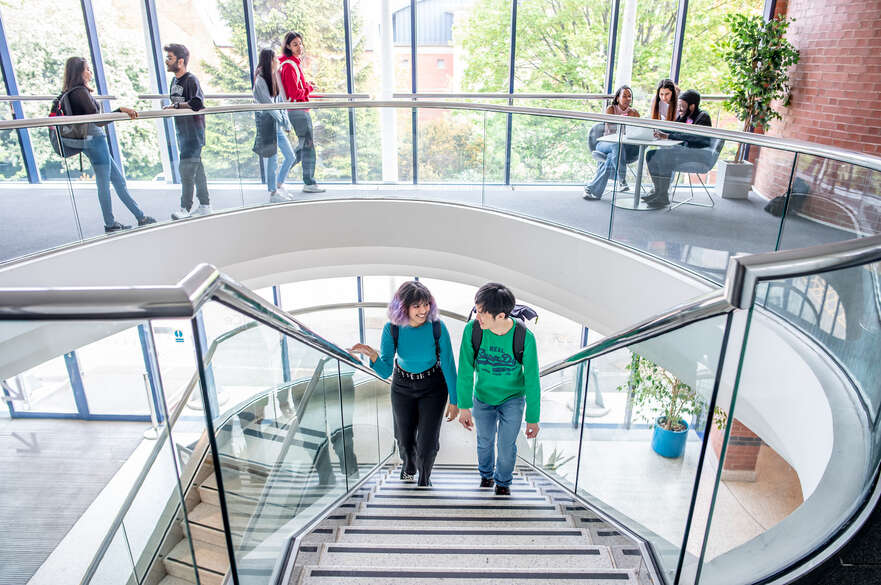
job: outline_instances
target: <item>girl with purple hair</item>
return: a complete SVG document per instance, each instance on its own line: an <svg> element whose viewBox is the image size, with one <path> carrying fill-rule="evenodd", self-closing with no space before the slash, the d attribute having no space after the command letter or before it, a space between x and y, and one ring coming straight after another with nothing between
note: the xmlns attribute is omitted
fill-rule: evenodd
<svg viewBox="0 0 881 585"><path fill-rule="evenodd" d="M365 344L357 344L351 348L350 352L369 356L372 369L385 378L392 374L391 395L396 440L402 461L401 480L412 481L418 476L418 486L431 486L430 475L439 447L439 436L445 408L447 422L454 420L458 414L456 403L456 371L449 334L444 324L439 320L436 302L427 287L420 282L410 281L400 285L388 307L389 322L383 328L379 352Z"/></svg>

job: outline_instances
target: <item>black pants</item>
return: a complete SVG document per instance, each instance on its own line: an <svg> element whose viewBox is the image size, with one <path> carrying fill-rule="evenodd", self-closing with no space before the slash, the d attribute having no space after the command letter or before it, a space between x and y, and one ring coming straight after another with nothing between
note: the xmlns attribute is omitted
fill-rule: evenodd
<svg viewBox="0 0 881 585"><path fill-rule="evenodd" d="M404 472L411 474L419 473L419 485L427 485L436 456L439 450L439 436L448 394L446 384L442 373L438 367L435 374L422 380L409 380L399 375L396 370L392 380L391 395L396 438Z"/></svg>
<svg viewBox="0 0 881 585"><path fill-rule="evenodd" d="M190 210L193 204L193 194L194 190L200 204L209 206L210 202L207 184L207 179L201 157L204 139L198 135L186 135L178 134L179 158L179 170L182 188L181 208Z"/></svg>

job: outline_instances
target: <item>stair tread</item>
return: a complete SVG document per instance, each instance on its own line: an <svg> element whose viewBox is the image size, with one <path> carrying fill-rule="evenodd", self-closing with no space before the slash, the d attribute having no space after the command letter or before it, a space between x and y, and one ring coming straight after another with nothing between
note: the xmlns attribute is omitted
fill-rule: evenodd
<svg viewBox="0 0 881 585"><path fill-rule="evenodd" d="M170 575L166 575L157 585L192 585L195 581L189 581Z"/></svg>
<svg viewBox="0 0 881 585"><path fill-rule="evenodd" d="M375 543L446 544L452 542L459 544L477 544L510 543L511 545L536 544L590 543L590 531L565 526L545 527L535 527L513 526L504 527L456 526L439 527L435 526L418 526L402 527L397 525L385 526L362 526L341 526L337 543Z"/></svg>
<svg viewBox="0 0 881 585"><path fill-rule="evenodd" d="M198 567L221 575L225 574L229 567L226 548L202 541L198 540L192 541ZM192 566L192 558L189 546L185 539L179 542L167 556L170 559L187 565Z"/></svg>
<svg viewBox="0 0 881 585"><path fill-rule="evenodd" d="M450 583L460 579L470 585L497 585L502 582L512 585L535 585L549 583L557 585L608 585L637 584L635 573L632 569L598 568L558 569L551 571L524 568L518 569L490 567L479 569L465 569L457 567L417 568L410 566L388 567L377 568L369 566L344 567L305 566L300 577L300 585L331 583L344 583L352 585L373 585L381 578L381 582L399 585L429 583Z"/></svg>
<svg viewBox="0 0 881 585"><path fill-rule="evenodd" d="M555 569L563 567L579 568L614 568L614 562L608 547L587 544L573 545L548 545L474 544L470 545L452 544L439 545L326 543L321 545L320 566L335 567L368 565L376 567L391 566L447 566L457 563L466 570L497 566L512 568L534 568Z"/></svg>
<svg viewBox="0 0 881 585"><path fill-rule="evenodd" d="M187 513L187 517L188 521L219 530L223 532L223 525L221 511L220 507L209 503L202 502Z"/></svg>

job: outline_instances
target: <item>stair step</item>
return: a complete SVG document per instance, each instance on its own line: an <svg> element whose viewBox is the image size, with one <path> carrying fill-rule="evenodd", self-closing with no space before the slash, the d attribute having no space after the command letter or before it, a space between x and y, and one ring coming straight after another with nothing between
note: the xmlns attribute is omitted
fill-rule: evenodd
<svg viewBox="0 0 881 585"><path fill-rule="evenodd" d="M478 545L464 546L460 544L436 545L429 546L412 544L402 545L376 544L326 543L321 545L319 564L325 567L361 566L382 567L408 566L416 567L457 565L468 570L478 568L503 566L509 568L537 568L548 569L566 567L579 568L613 568L613 562L608 547L589 545L565 546L527 545L514 546L506 545Z"/></svg>
<svg viewBox="0 0 881 585"><path fill-rule="evenodd" d="M512 517L525 518L536 516L547 516L561 513L559 506L546 502L542 503L522 502L515 500L508 500L502 495L490 502L484 502L458 503L454 501L432 501L422 502L402 501L401 503L372 501L363 503L359 512L382 514L389 516L405 516L434 515L441 514L453 518L461 516L469 516L501 518L508 518Z"/></svg>
<svg viewBox="0 0 881 585"><path fill-rule="evenodd" d="M217 546L203 541L192 540L195 553L200 582L206 585L222 585L225 574L229 567L226 548ZM170 575L187 580L193 580L192 559L188 542L184 539L180 541L164 559L164 563L166 570Z"/></svg>
<svg viewBox="0 0 881 585"><path fill-rule="evenodd" d="M304 568L300 576L299 585L374 585L378 583L397 585L446 584L454 582L472 585L498 585L502 583L513 585L543 585L548 582L557 585L617 585L637 583L633 569L561 569L550 571L525 569L489 568L481 570L463 569L452 567L437 568L389 567L385 568L361 567L338 568L309 566Z"/></svg>
<svg viewBox="0 0 881 585"><path fill-rule="evenodd" d="M191 585L195 582L193 577L193 580L187 580L168 574L157 585Z"/></svg>
<svg viewBox="0 0 881 585"><path fill-rule="evenodd" d="M580 528L588 528L591 534L591 540L596 544L600 544L609 546L620 545L627 545L634 546L634 542L627 536L616 529L606 524L599 526L592 525L586 522L579 521L575 524Z"/></svg>
<svg viewBox="0 0 881 585"><path fill-rule="evenodd" d="M494 491L490 489L476 490L472 492L437 492L428 487L427 489L407 491L403 490L382 490L372 494L364 501L382 503L396 502L400 503L407 502L442 502L446 501L467 503L501 501L515 501L525 503L551 503L551 498L534 493L525 493L517 491L508 496L495 496Z"/></svg>
<svg viewBox="0 0 881 585"><path fill-rule="evenodd" d="M452 543L459 545L485 545L504 544L515 546L540 544L551 545L573 545L590 543L590 533L586 530L566 527L552 528L512 527L505 528L457 527L442 528L434 527L422 527L404 528L395 525L383 527L363 526L340 526L337 543L385 543L389 544L444 545Z"/></svg>
<svg viewBox="0 0 881 585"><path fill-rule="evenodd" d="M429 494L433 493L451 495L449 494L477 495L494 496L494 492L493 488L479 488L479 482L475 482L469 485L448 485L418 486L415 484L405 484L391 485L387 483L379 487L374 493L393 494L391 493L410 494ZM541 496L545 494L534 488L523 486L519 486L511 490L513 495Z"/></svg>
<svg viewBox="0 0 881 585"><path fill-rule="evenodd" d="M483 515L454 514L449 511L442 510L435 514L425 513L421 514L401 515L388 514L382 511L356 513L349 524L353 526L387 526L391 524L398 527L473 527L496 528L517 526L522 527L572 527L572 518L558 514L505 517L501 517L497 514ZM462 512L474 512L470 510Z"/></svg>
<svg viewBox="0 0 881 585"><path fill-rule="evenodd" d="M440 477L436 477L432 472L431 481L434 486L444 487L449 486L454 487L458 486L467 487L475 487L480 485L480 478L479 474L475 474L467 476L446 478ZM389 486L415 486L417 482L400 480L397 475L386 480L381 484L382 487ZM511 485L512 489L519 487L532 489L536 487L521 478L514 478Z"/></svg>

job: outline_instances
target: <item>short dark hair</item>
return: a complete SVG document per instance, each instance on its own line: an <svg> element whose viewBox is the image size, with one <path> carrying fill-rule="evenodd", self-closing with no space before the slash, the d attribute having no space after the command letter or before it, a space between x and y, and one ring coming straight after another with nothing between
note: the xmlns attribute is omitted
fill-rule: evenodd
<svg viewBox="0 0 881 585"><path fill-rule="evenodd" d="M479 288L475 295L475 305L479 305L484 313L488 313L494 316L503 313L508 316L514 308L515 302L515 297L511 290L502 284L489 282Z"/></svg>
<svg viewBox="0 0 881 585"><path fill-rule="evenodd" d="M185 67L188 63L189 57L189 52L187 48L181 44L173 43L164 46L163 49L165 52L169 52L173 54L176 59L183 59Z"/></svg>
<svg viewBox="0 0 881 585"><path fill-rule="evenodd" d="M302 34L298 32L292 31L285 34L284 38L283 47L282 47L284 55L289 56L293 55L292 51L290 50L288 46L294 38L300 38L302 42Z"/></svg>
<svg viewBox="0 0 881 585"><path fill-rule="evenodd" d="M679 99L684 101L690 105L694 105L696 110L700 107L701 97L698 91L690 89L681 93L678 98Z"/></svg>

